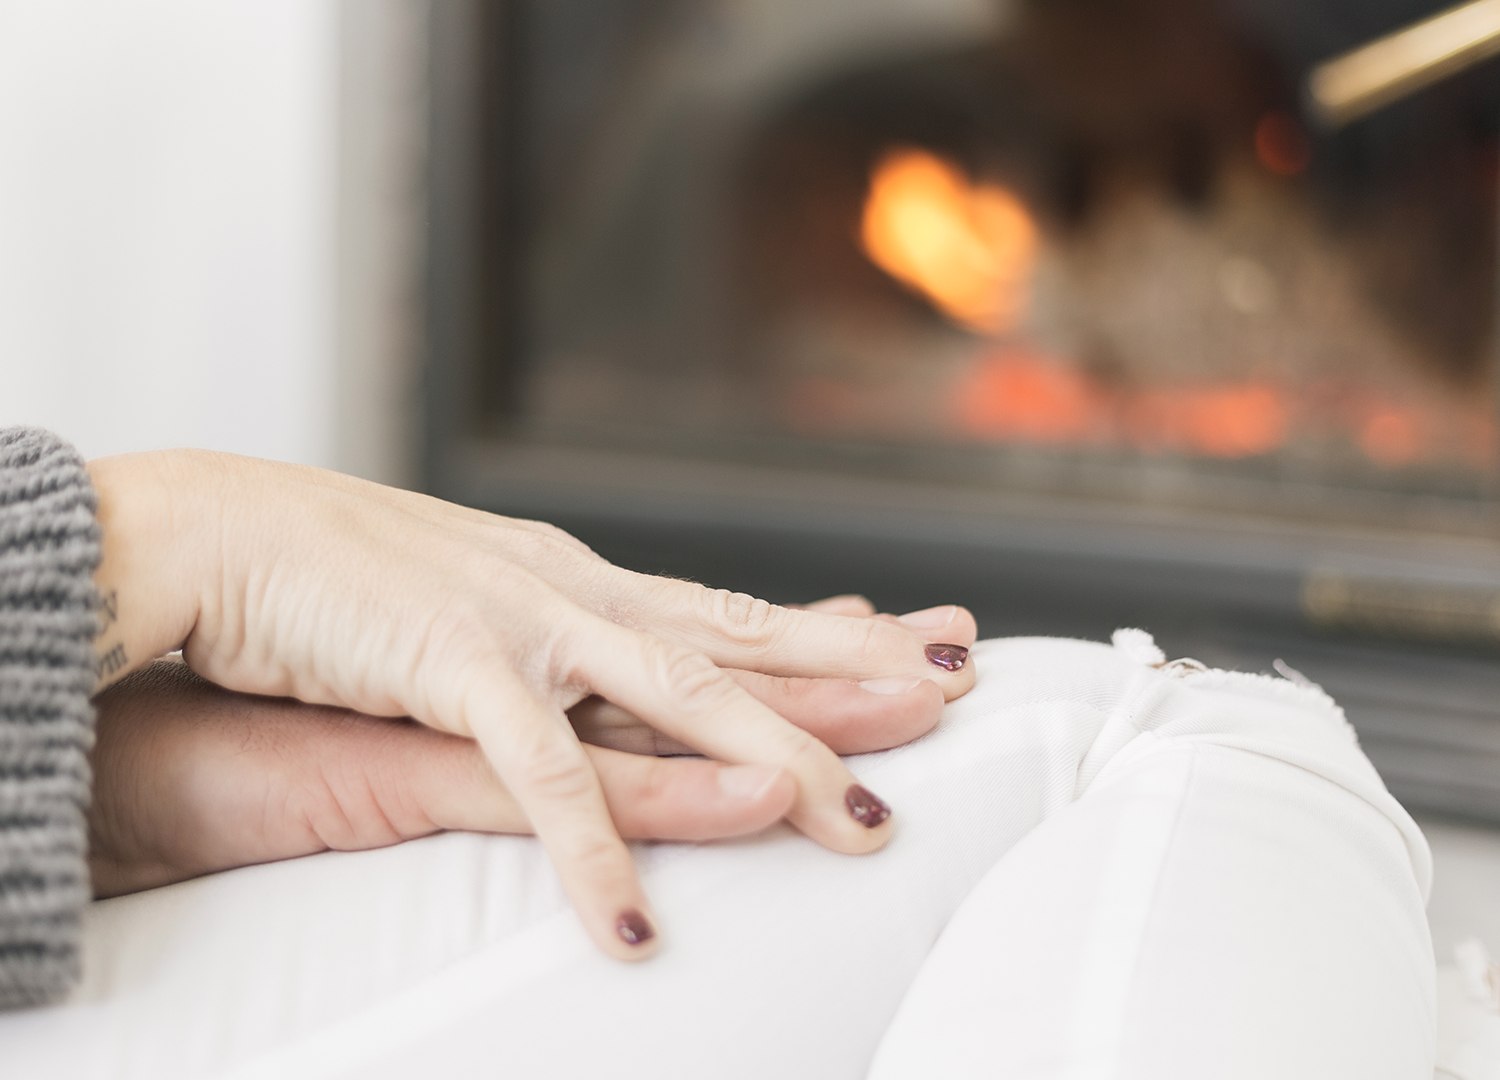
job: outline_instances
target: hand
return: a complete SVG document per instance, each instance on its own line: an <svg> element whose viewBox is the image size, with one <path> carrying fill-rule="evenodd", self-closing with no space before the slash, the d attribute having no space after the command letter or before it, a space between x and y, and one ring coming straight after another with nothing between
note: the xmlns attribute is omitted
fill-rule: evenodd
<svg viewBox="0 0 1500 1080"><path fill-rule="evenodd" d="M899 677L858 682L836 679L806 679L773 676L730 668L728 674L748 692L839 754L858 754L887 749L910 741L930 731L939 721L944 701L941 689L929 680ZM568 711L575 730L583 741L639 754L691 754L694 749L666 735L612 703L592 696ZM897 617L876 613L872 603L860 596L839 596L807 604L804 609L856 617L875 617L889 622ZM953 640L967 648L974 644L972 622L953 610L952 625L942 619L943 609L938 609L925 635L938 640Z"/></svg>
<svg viewBox="0 0 1500 1080"><path fill-rule="evenodd" d="M231 694L195 676L181 661L161 660L126 678L99 697L88 855L95 895L104 897L163 885L212 872L325 851L376 848L447 829L503 833L530 833L526 816L472 741L410 723L278 699ZM797 794L788 772L761 766L726 766L707 761L660 759L590 746L586 751L600 780L611 816L623 837L699 841L754 833L781 819Z"/></svg>
<svg viewBox="0 0 1500 1080"><path fill-rule="evenodd" d="M888 808L859 785L830 749L752 696L724 668L803 678L930 678L949 699L973 685L963 643L974 640L973 619L960 608L924 613L953 633L934 643L922 628L893 620L778 608L753 598L615 568L558 529L492 515L316 470L209 454L180 452L104 460L91 464L104 532L104 559L97 576L109 623L100 642L101 676L106 681L179 644L192 668L225 688L335 705L378 716L410 715L438 731L475 738L546 846L586 927L603 948L624 959L646 954L653 932L645 897L611 818L597 772L566 720L566 711L593 694L612 702L671 738L726 762L786 768L797 789L788 820L825 846L852 854L874 850L889 838Z"/></svg>
<svg viewBox="0 0 1500 1080"><path fill-rule="evenodd" d="M414 724L276 698L231 694L196 676L180 661L162 659L118 682L99 697L90 824L90 863L95 895L105 897L159 886L222 870L332 850L364 850L446 830L529 834L529 822L473 742ZM624 838L701 841L755 833L780 819L790 807L796 790L788 772L761 766L726 766L704 760L666 760L633 752L653 742L654 729L599 699L588 699L570 712L601 782L612 819ZM760 676L749 689L840 752L862 752L898 745L931 730L941 710L941 694L925 679L904 688L902 679L870 690L838 680L780 680ZM838 597L810 607L863 606L868 602ZM686 752L681 746L661 746L655 752Z"/></svg>

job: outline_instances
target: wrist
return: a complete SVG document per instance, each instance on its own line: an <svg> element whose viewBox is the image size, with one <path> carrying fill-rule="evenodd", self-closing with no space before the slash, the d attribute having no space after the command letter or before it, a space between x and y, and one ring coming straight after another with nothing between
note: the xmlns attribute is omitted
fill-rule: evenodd
<svg viewBox="0 0 1500 1080"><path fill-rule="evenodd" d="M154 659L180 647L196 623L203 570L201 531L182 511L181 470L173 467L175 455L146 453L98 459L86 466L98 500L97 518L102 534L102 558L93 579L100 598L99 631L95 643L96 693Z"/></svg>

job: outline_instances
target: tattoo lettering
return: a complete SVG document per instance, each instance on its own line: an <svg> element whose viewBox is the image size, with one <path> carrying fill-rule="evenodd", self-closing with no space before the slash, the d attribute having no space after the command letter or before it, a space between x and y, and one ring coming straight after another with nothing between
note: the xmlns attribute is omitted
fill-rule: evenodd
<svg viewBox="0 0 1500 1080"><path fill-rule="evenodd" d="M117 590L111 590L108 594L101 596L99 606L99 628L96 636L101 636L118 621L118 595Z"/></svg>
<svg viewBox="0 0 1500 1080"><path fill-rule="evenodd" d="M112 648L101 654L95 664L96 679L101 681L111 677L128 666L128 662L124 644L115 644Z"/></svg>

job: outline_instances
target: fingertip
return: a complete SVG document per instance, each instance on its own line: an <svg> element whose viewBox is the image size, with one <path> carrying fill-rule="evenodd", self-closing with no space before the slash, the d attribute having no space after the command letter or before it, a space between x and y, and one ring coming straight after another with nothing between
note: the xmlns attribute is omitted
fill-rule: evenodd
<svg viewBox="0 0 1500 1080"><path fill-rule="evenodd" d="M962 653L962 661L951 667L952 659L945 662L933 659L931 652L927 654L928 663L935 669L935 683L939 688L945 701L951 701L969 692L975 684L977 675L972 651L958 646L941 645L928 647L929 650L936 649L949 650L960 649Z"/></svg>
<svg viewBox="0 0 1500 1080"><path fill-rule="evenodd" d="M844 797L845 806L851 817L859 824L867 829L873 830L889 819L891 815L890 807L870 790L859 783L849 785Z"/></svg>
<svg viewBox="0 0 1500 1080"><path fill-rule="evenodd" d="M912 612L889 618L906 628L915 632L929 642L955 644L967 647L972 646L977 638L977 621L968 609L956 604L948 604Z"/></svg>
<svg viewBox="0 0 1500 1080"><path fill-rule="evenodd" d="M619 913L615 920L609 950L610 954L628 962L636 962L654 956L660 949L660 940L655 919L638 908L628 908Z"/></svg>
<svg viewBox="0 0 1500 1080"><path fill-rule="evenodd" d="M827 713L830 722L817 733L839 754L861 753L886 749L907 743L931 731L939 721L945 699L944 690L931 678L914 676L876 678L855 684L834 684L827 693L830 704Z"/></svg>
<svg viewBox="0 0 1500 1080"><path fill-rule="evenodd" d="M853 780L834 800L824 795L815 807L804 805L793 819L797 827L829 849L843 854L856 855L869 854L885 846L894 832L894 815L890 805L863 784Z"/></svg>
<svg viewBox="0 0 1500 1080"><path fill-rule="evenodd" d="M955 605L954 621L950 624L958 641L968 646L972 646L978 638L977 620L970 610L960 605Z"/></svg>
<svg viewBox="0 0 1500 1080"><path fill-rule="evenodd" d="M945 687L930 679L923 679L909 695L917 701L912 710L911 722L912 738L916 738L926 734L936 728L941 719L944 705L949 698Z"/></svg>

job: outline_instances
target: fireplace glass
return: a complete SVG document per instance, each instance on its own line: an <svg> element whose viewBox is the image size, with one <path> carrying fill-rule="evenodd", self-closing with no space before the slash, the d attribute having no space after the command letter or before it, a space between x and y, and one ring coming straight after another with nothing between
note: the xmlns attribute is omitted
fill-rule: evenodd
<svg viewBox="0 0 1500 1080"><path fill-rule="evenodd" d="M1497 74L1463 75L1336 131L1308 119L1300 87L1311 58L1430 11L1410 2L1315 4L1138 0L998 4L992 0L720 0L700 3L552 0L513 6L502 95L517 299L508 377L493 379L492 418L531 438L787 461L836 458L922 476L952 475L1014 488L1352 518L1395 517L1462 531L1490 528L1500 476L1496 378Z"/></svg>

